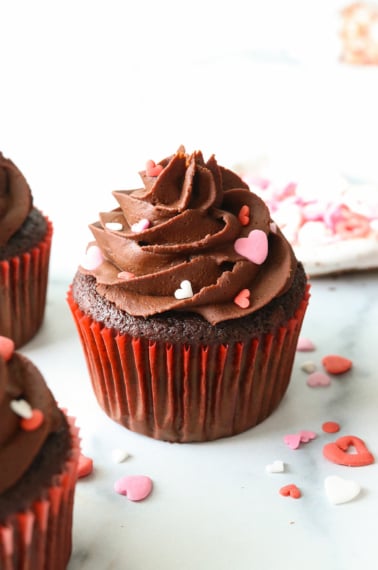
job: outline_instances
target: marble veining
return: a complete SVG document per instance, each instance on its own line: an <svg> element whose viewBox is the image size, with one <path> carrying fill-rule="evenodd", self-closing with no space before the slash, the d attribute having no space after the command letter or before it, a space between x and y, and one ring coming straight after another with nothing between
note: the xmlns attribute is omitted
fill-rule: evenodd
<svg viewBox="0 0 378 570"><path fill-rule="evenodd" d="M294 570L352 570L358 566L372 568L376 565L376 523L378 507L378 464L357 468L342 467L327 461L322 454L323 445L341 435L352 434L361 437L378 460L377 404L378 400L377 345L378 299L378 271L356 274L313 279L310 303L302 332L316 344L315 352L297 353L291 383L283 402L273 415L257 427L236 437L203 444L172 444L151 440L125 430L108 419L98 406L92 393L80 345L65 301L66 283L59 281L50 283L45 322L41 331L23 350L40 368L61 405L76 417L81 430L83 452L93 458L95 469L91 476L78 482L74 512L73 551L68 570L251 570L280 570L285 567ZM353 358L353 369L341 377L333 377L329 387L312 389L306 385L306 374L300 367L305 360L313 360L321 370L321 357L332 352ZM123 474L147 474L154 480L153 494L143 502L133 503L113 492L113 482ZM324 480L329 474L359 481L362 493L350 503L336 506L330 504L324 492ZM295 450L288 449L282 436L304 429L316 431L317 438ZM294 482L303 492L299 500L281 497L279 487ZM339 421L341 428L340 434L323 434L321 424L328 420ZM276 459L284 460L285 473L267 474L264 467ZM131 456L120 465L112 461L111 452L115 447L127 450Z"/></svg>

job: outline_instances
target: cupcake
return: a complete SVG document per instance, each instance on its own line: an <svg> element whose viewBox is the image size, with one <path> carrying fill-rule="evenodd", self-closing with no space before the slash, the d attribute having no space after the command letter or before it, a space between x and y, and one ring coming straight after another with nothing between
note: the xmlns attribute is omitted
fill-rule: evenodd
<svg viewBox="0 0 378 570"><path fill-rule="evenodd" d="M33 206L33 199L30 188L23 175L11 160L7 159L0 152L0 316L0 334L13 339L17 348L21 347L35 335L42 324L45 310L49 263L52 235L52 224L42 212Z"/></svg>
<svg viewBox="0 0 378 570"><path fill-rule="evenodd" d="M213 155L205 162L201 151L187 154L181 146L174 155L159 162L148 161L145 170L140 173L144 188L112 192L119 206L109 212L100 213L99 220L89 226L95 239L90 243L69 287L67 298L81 341L95 395L101 407L110 418L131 430L157 439L175 442L208 441L237 434L250 428L268 417L282 400L290 379L298 336L309 298L309 287L303 267L295 258L292 248L272 219L267 206L236 173L219 165Z"/></svg>
<svg viewBox="0 0 378 570"><path fill-rule="evenodd" d="M4 570L19 570L28 568L34 570L65 570L70 556L74 492L77 476L79 453L78 431L73 420L60 410L39 371L25 356L13 351L14 343L5 337L0 337L0 547L0 568Z"/></svg>

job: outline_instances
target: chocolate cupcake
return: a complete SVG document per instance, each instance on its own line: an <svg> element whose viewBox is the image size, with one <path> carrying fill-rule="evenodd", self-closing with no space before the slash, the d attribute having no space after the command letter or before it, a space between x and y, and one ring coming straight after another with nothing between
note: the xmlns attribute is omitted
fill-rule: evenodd
<svg viewBox="0 0 378 570"><path fill-rule="evenodd" d="M23 175L11 160L7 159L0 152L0 335L6 336L14 340L16 347L20 347L30 340L37 332L42 324L45 310L49 263L52 237L52 225L49 219L38 209L34 207L32 194L29 186Z"/></svg>
<svg viewBox="0 0 378 570"><path fill-rule="evenodd" d="M72 518L74 495L80 449L77 429L74 425L74 420L60 410L40 373L28 358L13 351L14 342L4 337L0 337L0 547L0 568L7 570L19 570L26 568L37 570L62 570L66 568L71 551Z"/></svg>
<svg viewBox="0 0 378 570"><path fill-rule="evenodd" d="M309 288L302 265L297 261L290 245L271 218L268 208L235 173L219 165L213 156L205 163L201 151L188 155L181 147L176 154L155 165L151 160L141 175L145 187L132 191L123 190L112 192L120 206L110 212L101 213L98 221L90 225L95 241L91 243L68 291L68 300L80 337L93 387L99 404L112 419L132 430L156 438L174 442L207 441L240 433L264 420L279 404L289 384L297 340L309 297Z"/></svg>

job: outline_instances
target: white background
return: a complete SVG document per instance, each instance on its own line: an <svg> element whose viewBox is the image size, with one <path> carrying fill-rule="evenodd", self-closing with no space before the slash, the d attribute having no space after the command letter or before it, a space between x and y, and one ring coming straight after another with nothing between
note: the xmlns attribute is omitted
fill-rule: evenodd
<svg viewBox="0 0 378 570"><path fill-rule="evenodd" d="M203 149L206 158L214 152L220 164L230 167L242 161L254 161L269 156L291 179L303 172L327 183L326 169L347 169L349 174L363 176L375 174L375 145L368 133L377 132L378 120L370 114L378 98L377 70L342 70L336 65L338 54L338 10L342 1L305 2L301 0L227 1L134 1L109 0L27 1L10 0L1 2L0 35L0 150L20 167L31 185L35 204L52 219L55 228L50 277L69 281L91 236L87 224L96 220L99 211L117 207L110 193L114 189L138 187L138 171L143 169L148 159L158 160L173 153L181 143L189 150Z"/></svg>

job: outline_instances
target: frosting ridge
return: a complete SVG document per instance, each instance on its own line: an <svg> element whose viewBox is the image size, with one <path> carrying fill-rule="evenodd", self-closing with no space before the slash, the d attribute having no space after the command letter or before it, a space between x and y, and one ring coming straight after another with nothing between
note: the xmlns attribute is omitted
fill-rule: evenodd
<svg viewBox="0 0 378 570"><path fill-rule="evenodd" d="M144 188L114 191L113 195L119 206L112 211L99 213L99 220L89 225L95 239L92 243L101 250L101 262L94 268L82 264L80 270L95 277L98 292L121 309L134 316L147 317L170 311L190 311L200 314L213 325L225 320L243 317L254 312L285 292L291 284L297 263L290 245L278 228L273 224L268 207L259 197L251 192L247 184L235 173L219 165L213 155L205 162L201 151L188 155L181 146L177 153L159 162L162 168L158 176L149 176L145 170L140 173ZM250 291L248 306L241 307L234 299L245 289ZM183 298L175 295L184 281L189 281L192 293ZM257 255L259 249L266 240L266 252Z"/></svg>

